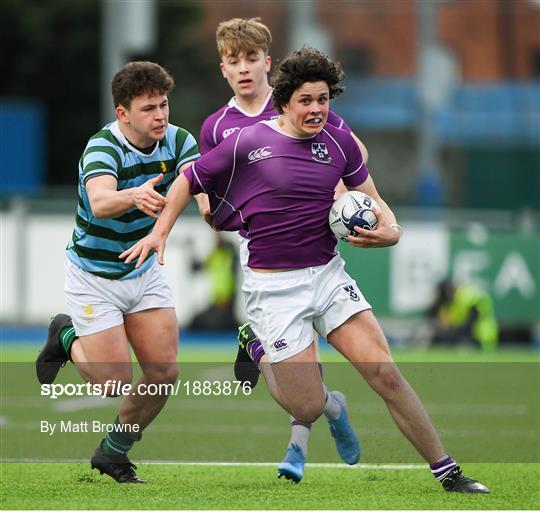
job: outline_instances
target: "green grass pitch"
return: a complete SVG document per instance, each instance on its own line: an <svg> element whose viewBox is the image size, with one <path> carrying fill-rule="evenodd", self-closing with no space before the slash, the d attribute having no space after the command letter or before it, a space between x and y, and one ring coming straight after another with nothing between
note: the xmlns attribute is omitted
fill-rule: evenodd
<svg viewBox="0 0 540 512"><path fill-rule="evenodd" d="M362 441L362 464L351 469L341 464L323 418L313 426L305 475L299 486L276 477L276 468L289 439L288 418L268 396L263 382L248 396L173 396L129 456L139 465L138 474L149 481L149 485L120 485L90 469L89 459L102 435L95 433L66 433L51 435L40 432L40 421L113 421L119 400L77 396L52 399L40 396L32 362L38 350L37 346L3 344L0 359L1 455L0 473L1 509L373 509L532 510L540 508L540 423L538 351L502 351L488 355L467 351L396 351L394 355L401 369L420 395L449 452L458 459L466 474L485 483L493 492L489 495L462 495L444 492L392 422L380 398L374 394L352 368L333 352L322 350L327 386L343 390L348 397L351 420ZM234 347L194 345L180 348L180 377L183 381L231 379ZM70 364L60 372L58 383L81 382Z"/></svg>
<svg viewBox="0 0 540 512"><path fill-rule="evenodd" d="M377 509L467 509L523 509L536 510L540 505L538 486L540 475L537 464L470 464L468 468L471 473L491 485L492 495L466 495L445 493L424 470L347 469L307 467L305 478L298 486L276 478L274 468L268 467L177 466L145 464L139 471L151 482L147 485L120 485L89 470L88 464L8 464L2 466L2 503L4 508L15 509L295 509L328 509L332 510Z"/></svg>

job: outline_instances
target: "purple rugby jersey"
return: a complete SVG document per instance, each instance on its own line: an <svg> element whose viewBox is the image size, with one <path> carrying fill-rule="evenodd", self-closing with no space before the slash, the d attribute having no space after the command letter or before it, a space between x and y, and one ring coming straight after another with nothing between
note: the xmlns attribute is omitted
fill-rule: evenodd
<svg viewBox="0 0 540 512"><path fill-rule="evenodd" d="M356 142L348 132L327 124L320 134L309 138L297 138L284 133L275 120L261 122L238 131L185 170L184 174L190 183L190 193L194 195L203 192L209 195L213 225L220 230L235 231L243 228L247 230L249 241L249 267L264 269L295 269L326 264L335 254L336 240L328 225L328 213L333 202L334 188L341 177L348 187L357 187L366 180L369 173Z"/></svg>
<svg viewBox="0 0 540 512"><path fill-rule="evenodd" d="M272 104L272 98L270 93L264 106L260 112L255 114L250 114L246 112L238 106L234 97L224 106L216 112L205 119L200 131L199 140L199 149L202 156L222 142L225 138L241 129L252 125L264 120L269 120L278 116L279 114L274 108ZM327 122L334 126L345 130L351 132L350 128L340 116L330 111Z"/></svg>

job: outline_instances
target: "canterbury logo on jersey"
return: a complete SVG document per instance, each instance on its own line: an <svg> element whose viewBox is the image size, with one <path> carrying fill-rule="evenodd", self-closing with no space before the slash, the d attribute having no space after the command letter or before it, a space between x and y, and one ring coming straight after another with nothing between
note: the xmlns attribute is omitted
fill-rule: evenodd
<svg viewBox="0 0 540 512"><path fill-rule="evenodd" d="M256 161L270 157L272 154L271 149L269 146L265 146L267 147L258 148L249 152L248 157L248 161L249 159L250 163Z"/></svg>
<svg viewBox="0 0 540 512"><path fill-rule="evenodd" d="M222 133L222 135L224 139L226 138L236 131L241 129L238 127L232 127L234 128L225 129Z"/></svg>

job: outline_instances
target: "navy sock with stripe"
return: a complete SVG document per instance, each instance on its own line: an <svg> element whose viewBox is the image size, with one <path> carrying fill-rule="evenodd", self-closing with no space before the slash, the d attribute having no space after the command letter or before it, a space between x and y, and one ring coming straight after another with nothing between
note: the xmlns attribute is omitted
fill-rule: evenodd
<svg viewBox="0 0 540 512"><path fill-rule="evenodd" d="M456 461L451 457L446 453L433 464L429 466L433 475L438 481L442 481L457 465Z"/></svg>

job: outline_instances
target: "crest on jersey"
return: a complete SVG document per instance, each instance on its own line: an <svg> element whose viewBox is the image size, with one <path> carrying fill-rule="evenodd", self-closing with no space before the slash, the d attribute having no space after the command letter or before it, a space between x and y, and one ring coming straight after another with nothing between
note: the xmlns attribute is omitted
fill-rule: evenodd
<svg viewBox="0 0 540 512"><path fill-rule="evenodd" d="M318 162L325 163L330 163L332 159L329 155L328 149L326 143L317 143L313 142L311 146L312 154L314 160Z"/></svg>

